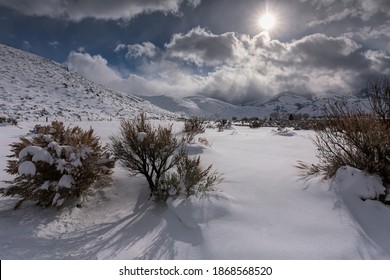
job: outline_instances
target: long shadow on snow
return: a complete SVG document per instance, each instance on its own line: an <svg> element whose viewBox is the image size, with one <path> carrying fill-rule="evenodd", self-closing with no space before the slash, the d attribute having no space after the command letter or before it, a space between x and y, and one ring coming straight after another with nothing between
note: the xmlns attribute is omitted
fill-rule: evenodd
<svg viewBox="0 0 390 280"><path fill-rule="evenodd" d="M61 213L53 209L47 209L43 210L33 206L16 211L12 210L6 210L0 211L0 219L9 220L2 224L10 224L10 230L5 229L0 231L1 247L0 259L137 259L174 259L177 255L176 242L184 243L194 247L202 244L202 234L200 229L191 229L187 227L164 205L147 200L147 195L141 192L133 209L129 209L130 214L115 221L102 223L87 227L73 228L58 235L44 236L38 236L37 233L41 228L53 223L57 223L59 227L64 227Z"/></svg>
<svg viewBox="0 0 390 280"><path fill-rule="evenodd" d="M200 229L190 229L183 225L179 220L165 205L156 203L145 199L145 195L141 193L134 208L132 213L114 222L101 224L78 231L76 235L65 237L60 241L61 246L67 248L80 248L75 257L82 259L125 259L129 258L134 259L174 259L177 255L175 248L175 243L179 241L193 246L201 245L203 237Z"/></svg>

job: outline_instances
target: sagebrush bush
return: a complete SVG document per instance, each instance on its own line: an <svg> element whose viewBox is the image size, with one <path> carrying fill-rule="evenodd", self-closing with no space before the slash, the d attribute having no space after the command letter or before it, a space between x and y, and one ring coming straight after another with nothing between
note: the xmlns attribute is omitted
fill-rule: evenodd
<svg viewBox="0 0 390 280"><path fill-rule="evenodd" d="M18 121L14 118L8 117L0 117L0 124L5 124L18 125Z"/></svg>
<svg viewBox="0 0 390 280"><path fill-rule="evenodd" d="M148 183L150 191L150 198L159 201L165 201L169 197L183 194L183 190L187 188L194 189L194 193L205 189L205 179L207 187L218 181L212 179L215 173L211 173L211 167L207 168L207 172L201 169L200 164L200 159L197 159L197 164L189 164L192 160L187 153L185 140L177 138L172 130L172 125L165 127L160 126L154 127L147 121L144 113L133 120L122 120L120 127L120 134L111 137L111 150L125 168L129 170L133 175L142 174L146 179ZM189 179L190 174L196 174L197 181ZM200 187L195 189L194 184Z"/></svg>
<svg viewBox="0 0 390 280"><path fill-rule="evenodd" d="M259 128L263 126L264 122L265 121L256 120L254 120L250 122L249 127L252 128Z"/></svg>
<svg viewBox="0 0 390 280"><path fill-rule="evenodd" d="M320 162L316 165L311 167L312 171L309 173L321 172L327 177L332 177L337 171L342 166L348 165L371 173L376 173L380 175L387 181L389 180L390 168L388 159L390 143L390 131L381 123L371 116L357 115L352 114L348 115L340 116L336 119L329 121L327 125L321 129L316 131L316 135L313 141L317 148L318 155Z"/></svg>
<svg viewBox="0 0 390 280"><path fill-rule="evenodd" d="M8 161L6 172L16 176L13 181L8 181L9 185L3 196L18 196L22 198L15 207L19 207L23 201L28 200L36 201L40 205L47 207L52 206L61 208L68 199L81 199L91 187L95 187L99 183L104 183L110 176L115 163L107 149L101 145L99 139L91 128L85 131L78 126L65 128L64 123L56 121L47 126L36 126L34 130L36 134L29 138L21 137L19 142L11 143L12 154L7 157L15 158Z"/></svg>
<svg viewBox="0 0 390 280"><path fill-rule="evenodd" d="M379 84L373 85L371 89L375 89L375 94L369 96L371 104L377 104L371 107L372 113L367 113L357 108L351 109L339 104L333 104L328 106L326 119L316 130L316 135L313 141L317 148L318 164L308 164L303 162L299 162L297 167L303 170L303 175L308 176L317 173L322 173L324 177L329 178L335 175L337 171L340 167L348 165L367 172L371 174L378 174L383 180L385 186L389 191L390 181L390 140L389 113L385 109L386 107L390 108L390 101L383 93L389 94L389 89L382 89L381 86L389 84L380 82Z"/></svg>
<svg viewBox="0 0 390 280"><path fill-rule="evenodd" d="M186 196L196 195L196 194L212 190L213 186L218 183L221 182L222 178L218 173L212 170L212 165L210 165L204 169L201 165L200 156L196 157L191 157L186 154L180 161L177 167L177 172L179 180L179 184L181 184L180 192Z"/></svg>
<svg viewBox="0 0 390 280"><path fill-rule="evenodd" d="M205 131L205 122L203 119L196 117L191 117L193 118L186 119L184 125L184 132L194 134L204 133Z"/></svg>

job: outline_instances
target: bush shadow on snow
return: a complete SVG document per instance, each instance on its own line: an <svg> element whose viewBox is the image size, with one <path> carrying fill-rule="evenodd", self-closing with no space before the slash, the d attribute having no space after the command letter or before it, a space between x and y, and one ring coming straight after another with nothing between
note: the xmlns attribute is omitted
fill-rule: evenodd
<svg viewBox="0 0 390 280"><path fill-rule="evenodd" d="M44 210L32 205L28 205L17 211L10 209L0 211L0 217L9 226L0 232L1 259L172 259L177 258L176 242L184 243L193 248L203 243L203 238L200 228L196 229L185 226L165 204L158 204L148 199L148 194L146 188L139 193L134 209L127 210L131 213L111 222L106 221L98 224L89 221L87 226L75 223L73 218L75 211L88 211L88 209L65 209L61 212L51 209ZM54 230L47 230L48 226L52 229L54 224Z"/></svg>

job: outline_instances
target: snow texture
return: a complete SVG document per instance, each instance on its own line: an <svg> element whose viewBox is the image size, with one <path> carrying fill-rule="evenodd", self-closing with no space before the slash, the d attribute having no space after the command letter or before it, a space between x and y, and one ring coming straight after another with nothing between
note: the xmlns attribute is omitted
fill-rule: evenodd
<svg viewBox="0 0 390 280"><path fill-rule="evenodd" d="M72 176L66 174L62 176L58 183L58 187L63 188L71 188L72 186L73 183L74 185L74 180Z"/></svg>
<svg viewBox="0 0 390 280"><path fill-rule="evenodd" d="M40 147L36 146L27 146L20 151L19 155L19 159L21 160L29 155L32 155L32 161L35 162L42 161L47 163L51 165L54 163L54 160L50 153L46 150Z"/></svg>
<svg viewBox="0 0 390 280"><path fill-rule="evenodd" d="M34 176L36 173L36 168L33 162L29 161L25 161L21 163L18 168L18 173L21 175L29 175Z"/></svg>

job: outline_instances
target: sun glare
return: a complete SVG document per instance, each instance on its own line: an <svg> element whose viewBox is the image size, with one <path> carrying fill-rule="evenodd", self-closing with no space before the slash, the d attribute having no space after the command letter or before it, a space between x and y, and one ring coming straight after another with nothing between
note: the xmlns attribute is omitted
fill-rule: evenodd
<svg viewBox="0 0 390 280"><path fill-rule="evenodd" d="M270 14L271 13L267 13L263 15L262 15L260 19L259 18L259 23L262 29L263 28L265 30L269 30L273 28L275 24L275 19L274 15Z"/></svg>

